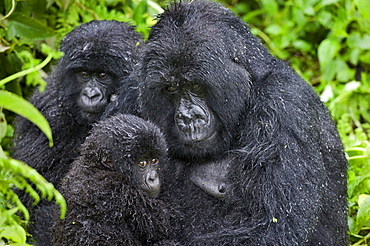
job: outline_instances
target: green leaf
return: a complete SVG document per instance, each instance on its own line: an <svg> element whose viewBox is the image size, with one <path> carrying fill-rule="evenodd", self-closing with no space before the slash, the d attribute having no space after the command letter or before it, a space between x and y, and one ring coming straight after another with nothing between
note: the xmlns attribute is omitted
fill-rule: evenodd
<svg viewBox="0 0 370 246"><path fill-rule="evenodd" d="M347 39L347 43L350 48L358 48L364 50L369 50L370 48L370 35L366 34L362 37L361 36L359 32L352 32Z"/></svg>
<svg viewBox="0 0 370 246"><path fill-rule="evenodd" d="M350 50L350 54L349 55L350 61L353 65L357 65L358 63L361 52L361 50L357 48L354 48Z"/></svg>
<svg viewBox="0 0 370 246"><path fill-rule="evenodd" d="M10 225L12 226L7 226L2 230L0 234L0 238L4 238L3 237L11 240L12 241L20 243L26 243L26 233L24 229L19 225Z"/></svg>
<svg viewBox="0 0 370 246"><path fill-rule="evenodd" d="M327 39L325 39L325 40L321 42L318 48L318 57L321 67L322 71L327 67L331 60L332 61L334 57L340 48L340 47L339 43L333 40Z"/></svg>
<svg viewBox="0 0 370 246"><path fill-rule="evenodd" d="M273 16L276 12L277 14L278 9L278 5L276 1L274 0L262 0L261 2L264 10L265 9L269 14Z"/></svg>
<svg viewBox="0 0 370 246"><path fill-rule="evenodd" d="M355 221L353 217L348 217L348 225L350 226L348 226L350 233L355 234L356 234L355 231Z"/></svg>
<svg viewBox="0 0 370 246"><path fill-rule="evenodd" d="M145 22L143 16L146 12L147 8L147 1L145 0L141 1L140 1L135 10L133 15L133 19L139 24L139 23L143 23Z"/></svg>
<svg viewBox="0 0 370 246"><path fill-rule="evenodd" d="M370 64L370 52L366 52L366 53L360 56L360 61L364 62L365 63Z"/></svg>
<svg viewBox="0 0 370 246"><path fill-rule="evenodd" d="M13 13L8 20L8 27L7 25L8 31L8 41L15 37L19 37L31 40L40 40L52 37L54 36L54 31L37 20L29 17L20 13Z"/></svg>
<svg viewBox="0 0 370 246"><path fill-rule="evenodd" d="M283 30L281 26L276 24L272 24L270 25L265 28L265 32L273 36L277 36L283 33Z"/></svg>
<svg viewBox="0 0 370 246"><path fill-rule="evenodd" d="M364 19L370 19L370 7L369 9L370 4L370 0L356 0L357 6L358 4L358 9L359 13L363 16Z"/></svg>
<svg viewBox="0 0 370 246"><path fill-rule="evenodd" d="M46 0L47 3L46 8L48 9L49 8L54 4L55 0Z"/></svg>
<svg viewBox="0 0 370 246"><path fill-rule="evenodd" d="M292 13L292 17L294 22L297 23L298 26L303 28L306 24L307 22L307 18L301 10L300 8L293 6Z"/></svg>
<svg viewBox="0 0 370 246"><path fill-rule="evenodd" d="M15 94L5 91L0 91L0 105L6 109L16 113L26 118L32 122L36 125L42 130L49 140L49 146L53 146L52 137L52 133L49 125L47 121L44 117L34 106L24 99L20 97Z"/></svg>
<svg viewBox="0 0 370 246"><path fill-rule="evenodd" d="M321 3L323 6L330 5L338 2L338 0L323 0Z"/></svg>
<svg viewBox="0 0 370 246"><path fill-rule="evenodd" d="M26 75L32 73L41 69L49 63L53 57L58 56L59 56L60 52L51 52L53 53L49 53L45 60L36 66L16 73L9 76L5 78L0 80L0 86L1 86L9 82L18 78ZM41 47L45 46L45 44L42 44ZM31 58L32 60L32 57Z"/></svg>
<svg viewBox="0 0 370 246"><path fill-rule="evenodd" d="M156 16L158 14L163 12L164 11L162 7L155 1L151 0L148 0L147 2L148 8L148 12L149 16Z"/></svg>
<svg viewBox="0 0 370 246"><path fill-rule="evenodd" d="M366 34L364 34L363 38L362 38L360 43L359 44L359 48L366 50L370 50L370 35Z"/></svg>
<svg viewBox="0 0 370 246"><path fill-rule="evenodd" d="M332 21L332 16L333 16L330 12L326 11L322 10L324 11L320 11L317 17L317 21L322 25L327 28L330 28L332 25L333 19Z"/></svg>
<svg viewBox="0 0 370 246"><path fill-rule="evenodd" d="M45 198L49 200L49 201L53 198L55 198L55 203L60 206L60 218L64 218L66 211L66 202L62 195L54 188L53 184L46 181L44 177L35 170L26 164L18 160L9 158L3 159L0 158L0 168L8 170L12 173L13 177L12 182L18 188L23 190L33 198L35 199L35 205L40 201L40 196L35 191L28 181L32 182L40 192L41 198ZM3 192L3 194L9 195L8 199L11 199L12 202L16 204L16 208L23 212L24 215L27 221L28 219L28 211L21 202L16 194L11 190L5 193L0 189L0 194ZM0 188L3 187L0 184Z"/></svg>
<svg viewBox="0 0 370 246"><path fill-rule="evenodd" d="M315 14L315 10L312 6L308 5L306 6L305 6L303 11L304 11L305 14L309 16L314 16Z"/></svg>
<svg viewBox="0 0 370 246"><path fill-rule="evenodd" d="M359 209L357 214L356 227L356 231L359 232L364 225L370 220L370 195L362 194L363 195L359 195L358 203L359 205Z"/></svg>
<svg viewBox="0 0 370 246"><path fill-rule="evenodd" d="M311 44L303 40L298 39L298 40L293 41L292 45L294 45L292 46L299 50L310 51L311 49Z"/></svg>
<svg viewBox="0 0 370 246"><path fill-rule="evenodd" d="M324 81L328 82L333 80L335 76L336 72L336 64L337 66L336 60L329 60L325 67L320 67L322 70L322 77L323 81Z"/></svg>
<svg viewBox="0 0 370 246"><path fill-rule="evenodd" d="M1 139L6 135L7 126L7 122L4 114L2 111L2 107L0 105L0 141L1 143Z"/></svg>
<svg viewBox="0 0 370 246"><path fill-rule="evenodd" d="M338 81L344 82L348 82L349 81L355 77L355 70L350 68L347 64L347 63L342 60L343 59L338 59L336 63L337 75L336 77Z"/></svg>

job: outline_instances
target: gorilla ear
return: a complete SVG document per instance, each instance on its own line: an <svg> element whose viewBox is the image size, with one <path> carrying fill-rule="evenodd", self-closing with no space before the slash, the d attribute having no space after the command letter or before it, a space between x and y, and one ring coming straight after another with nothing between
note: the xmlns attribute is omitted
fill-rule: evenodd
<svg viewBox="0 0 370 246"><path fill-rule="evenodd" d="M113 168L113 164L111 156L106 153L105 151L101 150L99 155L100 157L100 163L105 167L109 168L109 169Z"/></svg>

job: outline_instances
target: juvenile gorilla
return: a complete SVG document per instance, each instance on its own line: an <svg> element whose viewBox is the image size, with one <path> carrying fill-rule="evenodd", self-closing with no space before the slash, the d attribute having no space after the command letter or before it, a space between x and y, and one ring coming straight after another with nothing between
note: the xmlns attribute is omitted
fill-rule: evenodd
<svg viewBox="0 0 370 246"><path fill-rule="evenodd" d="M216 2L200 1L176 2L159 16L159 21L152 29L139 64L139 102L142 116L158 125L163 130L168 144L171 163L163 168L165 181L162 195L170 206L177 207L185 214L184 229L178 238L185 244L201 245L347 245L346 172L347 163L337 131L328 111L310 86L285 63L271 56L264 46L251 33L249 27L227 9Z"/></svg>
<svg viewBox="0 0 370 246"><path fill-rule="evenodd" d="M56 68L55 72L47 79L48 85L45 92L41 93L36 91L30 100L42 113L48 121L53 133L54 147L50 148L47 139L39 129L26 119L19 117L15 125L16 133L14 157L23 161L34 168L57 187L61 179L68 170L71 163L78 154L78 148L82 143L87 135L92 123L98 120L108 103L114 99L116 91L124 79L132 72L134 63L136 63L138 50L138 43L142 41L140 35L134 31L133 27L121 22L113 21L92 21L78 27L66 35L61 44L61 50L64 54ZM46 235L49 227L47 211L40 206L36 215L31 206L32 223L36 220L36 225L31 224L30 230L38 241L45 241L44 235ZM30 196L25 196L26 203L31 204Z"/></svg>
<svg viewBox="0 0 370 246"><path fill-rule="evenodd" d="M160 163L166 158L166 143L159 129L153 124L135 116L118 114L95 125L81 148L81 154L72 165L71 169L67 174L61 185L60 191L66 199L68 207L66 219L57 221L53 229L53 245L151 245L162 239L170 237L173 220L175 219L174 213L158 200L150 197L156 197L160 188L160 183L158 173Z"/></svg>

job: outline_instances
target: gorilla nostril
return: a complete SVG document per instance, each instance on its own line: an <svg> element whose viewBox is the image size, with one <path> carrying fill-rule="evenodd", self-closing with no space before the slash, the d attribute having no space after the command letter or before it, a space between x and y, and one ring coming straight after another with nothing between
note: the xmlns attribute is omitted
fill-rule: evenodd
<svg viewBox="0 0 370 246"><path fill-rule="evenodd" d="M227 185L223 183L224 184L220 184L218 187L219 192L221 193L225 193L227 189Z"/></svg>

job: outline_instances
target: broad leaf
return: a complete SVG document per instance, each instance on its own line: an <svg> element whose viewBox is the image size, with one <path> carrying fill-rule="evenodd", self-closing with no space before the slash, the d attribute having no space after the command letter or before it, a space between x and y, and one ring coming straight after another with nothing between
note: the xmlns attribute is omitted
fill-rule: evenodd
<svg viewBox="0 0 370 246"><path fill-rule="evenodd" d="M322 69L325 69L326 67L334 57L340 48L340 45L336 41L328 39L325 39L325 40L321 42L318 48L318 58Z"/></svg>
<svg viewBox="0 0 370 246"><path fill-rule="evenodd" d="M4 230L2 230L0 234L0 238L5 238L10 239L13 241L24 244L25 242L26 244L26 233L24 229L19 225L13 224L15 225L6 226Z"/></svg>
<svg viewBox="0 0 370 246"><path fill-rule="evenodd" d="M359 232L364 225L370 220L370 195L367 195L363 194L359 196L359 202L358 200L359 205L359 209L357 214L356 227L356 231Z"/></svg>
<svg viewBox="0 0 370 246"><path fill-rule="evenodd" d="M54 36L54 31L37 20L21 14L22 13L14 13L8 17L8 21L9 20L7 28L8 28L8 32L7 37L9 41L15 37L19 37L31 40L40 40L52 37Z"/></svg>
<svg viewBox="0 0 370 246"><path fill-rule="evenodd" d="M42 130L49 140L49 145L51 146L53 145L52 138L52 133L49 125L47 121L41 113L30 103L21 97L20 97L15 94L5 91L0 91L0 106L6 109L16 113L26 118L32 122L36 125Z"/></svg>

